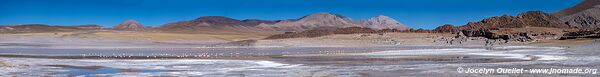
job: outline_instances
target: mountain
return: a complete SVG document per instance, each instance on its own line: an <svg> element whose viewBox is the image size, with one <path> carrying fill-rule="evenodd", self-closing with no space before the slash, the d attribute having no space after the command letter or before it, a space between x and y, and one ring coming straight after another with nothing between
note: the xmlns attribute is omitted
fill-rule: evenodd
<svg viewBox="0 0 600 77"><path fill-rule="evenodd" d="M364 27L378 30L385 29L392 29L403 30L407 30L411 28L407 26L401 23L400 23L392 18L382 15L380 15L369 19L365 22L363 22Z"/></svg>
<svg viewBox="0 0 600 77"><path fill-rule="evenodd" d="M73 26L53 26L42 24L23 24L21 25L8 25L0 26L0 33L27 33L44 32L57 32L70 31L81 30L80 28Z"/></svg>
<svg viewBox="0 0 600 77"><path fill-rule="evenodd" d="M440 33L454 33L458 32L458 29L452 25L450 24L445 24L442 26L440 26L434 29L433 31Z"/></svg>
<svg viewBox="0 0 600 77"><path fill-rule="evenodd" d="M134 20L128 20L112 28L114 30L144 30L145 28L143 25Z"/></svg>
<svg viewBox="0 0 600 77"><path fill-rule="evenodd" d="M274 24L261 24L257 26L259 28L268 30L279 31L299 31L310 30L320 28L335 28L356 27L360 27L360 24L353 22L348 18L347 17L335 14L332 14L324 12L320 12L314 14L308 15L298 19L292 20L283 20L278 22Z"/></svg>
<svg viewBox="0 0 600 77"><path fill-rule="evenodd" d="M505 15L503 16L499 16L483 19L482 21L478 22L470 22L465 25L460 27L460 29L478 29L499 28L514 28L535 27L543 27L564 28L569 28L570 26L565 25L559 18L549 14L539 11L529 11L529 12L518 14L520 15L514 16L509 16Z"/></svg>
<svg viewBox="0 0 600 77"><path fill-rule="evenodd" d="M484 37L490 39L501 39L506 40L506 42L510 41L527 42L534 41L538 39L556 39L561 33L563 29L574 28L565 24L559 18L549 14L539 11L531 11L523 13L516 16L508 16L506 15L502 16L498 16L484 19L479 22L469 22L468 24L458 27L460 37L464 36L469 37Z"/></svg>
<svg viewBox="0 0 600 77"><path fill-rule="evenodd" d="M572 7L562 10L559 11L554 13L553 15L556 15L558 17L562 17L575 14L583 11L595 8L597 8L596 6L600 4L600 0L583 0L583 1L576 5Z"/></svg>
<svg viewBox="0 0 600 77"><path fill-rule="evenodd" d="M574 6L557 12L552 15L554 15L560 18L564 23L577 28L584 29L595 29L600 28L600 0L585 0L580 3Z"/></svg>
<svg viewBox="0 0 600 77"><path fill-rule="evenodd" d="M255 26L261 24L261 23L268 24L275 24L276 22L275 21L265 20L251 19L245 19L247 20L243 20L241 21L247 23L252 25L250 26Z"/></svg>
<svg viewBox="0 0 600 77"><path fill-rule="evenodd" d="M254 27L260 24L271 24L275 23L274 21L262 20L252 19L242 20L238 20L221 16L204 16L193 20L176 22L167 24L159 27L160 30L175 31L181 30L196 31L221 31L228 30L235 31L254 30L258 30Z"/></svg>

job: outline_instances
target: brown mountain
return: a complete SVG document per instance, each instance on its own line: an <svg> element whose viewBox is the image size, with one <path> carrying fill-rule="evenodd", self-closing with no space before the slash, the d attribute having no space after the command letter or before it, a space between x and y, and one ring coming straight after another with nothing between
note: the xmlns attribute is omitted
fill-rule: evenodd
<svg viewBox="0 0 600 77"><path fill-rule="evenodd" d="M562 10L559 11L553 14L554 15L556 15L558 17L562 17L574 14L587 10L595 8L598 8L594 6L596 6L600 4L600 0L583 0L583 1L576 5L572 7Z"/></svg>
<svg viewBox="0 0 600 77"><path fill-rule="evenodd" d="M145 30L145 27L141 24L134 20L128 20L112 28L114 30Z"/></svg>
<svg viewBox="0 0 600 77"><path fill-rule="evenodd" d="M238 31L257 30L254 26L261 24L270 24L275 23L274 21L262 20L251 19L245 20L238 20L221 16L204 16L193 20L176 22L167 24L159 27L160 30L173 31L178 31L182 30L191 31L228 31L226 30L234 31Z"/></svg>
<svg viewBox="0 0 600 77"><path fill-rule="evenodd" d="M259 28L268 30L279 31L299 31L310 30L320 28L330 28L335 29L335 28L356 27L360 27L359 23L352 22L349 18L340 15L327 13L325 12L319 12L321 13L317 13L305 16L301 18L293 20L283 20L278 22L274 24L261 24L257 26Z"/></svg>
<svg viewBox="0 0 600 77"><path fill-rule="evenodd" d="M467 37L484 37L490 39L501 39L509 41L514 41L525 42L534 41L537 39L554 39L562 33L560 29L564 29L573 28L572 26L569 26L563 23L558 17L538 11L530 11L525 13L522 13L516 16L505 16L507 15L501 16L493 17L485 19L479 22L470 22L467 24L459 27L459 32L463 35Z"/></svg>
<svg viewBox="0 0 600 77"><path fill-rule="evenodd" d="M499 28L514 28L535 27L544 27L565 28L569 28L569 26L565 25L560 19L552 15L539 11L529 11L529 12L518 14L520 15L514 16L509 16L505 15L503 16L499 16L483 19L482 21L478 22L469 22L469 23L465 25L460 27L460 29L478 29Z"/></svg>
<svg viewBox="0 0 600 77"><path fill-rule="evenodd" d="M450 24L445 24L442 26L440 26L436 28L433 30L434 32L443 33L455 33L459 31L458 28L457 28Z"/></svg>
<svg viewBox="0 0 600 77"><path fill-rule="evenodd" d="M558 16L562 21L570 26L582 29L595 29L600 28L600 0L584 0L584 1L570 8L565 9L557 12L552 15Z"/></svg>

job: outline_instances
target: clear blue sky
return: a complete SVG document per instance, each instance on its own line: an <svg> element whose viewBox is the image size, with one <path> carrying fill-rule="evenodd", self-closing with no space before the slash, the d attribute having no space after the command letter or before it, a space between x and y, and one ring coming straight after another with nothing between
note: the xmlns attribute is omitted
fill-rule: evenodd
<svg viewBox="0 0 600 77"><path fill-rule="evenodd" d="M431 29L444 24L462 25L468 22L480 21L481 19L493 16L506 15L513 15L532 10L538 10L550 13L573 6L582 0L0 0L0 24L39 24L62 25L96 24L108 27L114 26L126 20L131 19L136 20L145 25L150 26L158 26L172 22L187 20L191 20L201 16L224 16L239 19L263 19L268 20L295 19L310 14L318 12L327 12L344 15L350 17L355 20L360 20L379 15L386 15L414 28L422 28Z"/></svg>

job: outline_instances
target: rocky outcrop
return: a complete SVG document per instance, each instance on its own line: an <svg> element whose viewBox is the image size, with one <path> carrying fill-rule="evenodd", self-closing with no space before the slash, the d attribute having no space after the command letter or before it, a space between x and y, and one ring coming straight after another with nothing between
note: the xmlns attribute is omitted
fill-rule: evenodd
<svg viewBox="0 0 600 77"><path fill-rule="evenodd" d="M374 17L367 20L363 22L364 27L373 29L377 30L388 29L405 30L409 30L411 28L395 20L394 19L387 16L381 15L378 16Z"/></svg>
<svg viewBox="0 0 600 77"><path fill-rule="evenodd" d="M599 5L600 4L600 0L583 0L583 1L576 5L572 7L562 10L559 11L553 14L554 15L558 17L563 17L571 15L582 12L583 11L588 10L593 8L597 8L595 6Z"/></svg>
<svg viewBox="0 0 600 77"><path fill-rule="evenodd" d="M141 24L134 20L128 20L112 28L112 30L145 30L145 27Z"/></svg>
<svg viewBox="0 0 600 77"><path fill-rule="evenodd" d="M531 11L524 13L520 14L517 16L508 16L506 15L483 19L482 21L478 22L470 22L466 25L465 26L461 26L460 29L464 30L473 29L479 29L500 28L514 28L535 27L543 27L564 28L570 28L566 24L562 23L562 21L558 18L552 15L544 13L540 11Z"/></svg>
<svg viewBox="0 0 600 77"><path fill-rule="evenodd" d="M355 27L360 27L360 24L353 22L348 18L344 16L322 12L319 13L311 14L295 20L283 20L278 22L274 24L263 24L256 26L259 28L274 31L300 31L316 29L321 29L325 28L332 29L338 28Z"/></svg>
<svg viewBox="0 0 600 77"><path fill-rule="evenodd" d="M450 24L446 24L442 26L440 26L438 27L433 30L434 32L441 33L456 33L460 30L454 26Z"/></svg>
<svg viewBox="0 0 600 77"><path fill-rule="evenodd" d="M484 37L488 39L498 39L510 41L524 42L528 42L533 41L535 40L532 35L532 33L524 32L497 32L487 29L479 29L477 30L464 30L460 31L465 35L463 36L470 37Z"/></svg>
<svg viewBox="0 0 600 77"><path fill-rule="evenodd" d="M559 18L554 16L550 14L545 13L540 11L528 11L530 12L523 13L518 15L517 17L524 25L522 26L535 27L544 27L561 28L571 28L571 27L563 23L562 22Z"/></svg>
<svg viewBox="0 0 600 77"><path fill-rule="evenodd" d="M584 1L570 8L565 9L552 14L558 17L568 25L574 27L581 29L592 30L599 28L600 28L600 0L584 0Z"/></svg>
<svg viewBox="0 0 600 77"><path fill-rule="evenodd" d="M584 30L573 32L566 33L562 35L562 36L559 40L573 39L582 38L600 38L600 29L596 29L598 30Z"/></svg>
<svg viewBox="0 0 600 77"><path fill-rule="evenodd" d="M479 22L471 22L466 25L459 27L460 32L467 37L484 37L488 39L499 39L511 41L525 42L534 41L537 39L553 39L553 37L557 37L559 33L552 33L556 31L540 30L535 30L538 28L527 28L529 27L552 28L558 28L562 29L573 28L573 27L563 24L561 20L555 16L538 11L531 11L529 12L523 13L516 16L503 16L488 18L483 20Z"/></svg>

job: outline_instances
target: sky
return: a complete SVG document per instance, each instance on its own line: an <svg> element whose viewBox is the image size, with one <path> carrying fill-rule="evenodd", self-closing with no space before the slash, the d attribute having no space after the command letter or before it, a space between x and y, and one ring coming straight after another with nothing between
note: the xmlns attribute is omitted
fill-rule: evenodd
<svg viewBox="0 0 600 77"><path fill-rule="evenodd" d="M0 0L0 24L34 24L67 25L96 24L107 27L111 27L127 20L135 20L146 26L158 26L173 22L191 20L203 16L223 16L241 20L246 19L278 20L287 19L296 19L309 14L320 12L326 12L343 15L351 18L354 20L364 20L379 15L385 15L413 28L418 28L431 29L444 24L463 25L469 22L476 22L488 17L506 15L516 15L528 11L543 11L547 13L552 13L575 5L582 0Z"/></svg>

